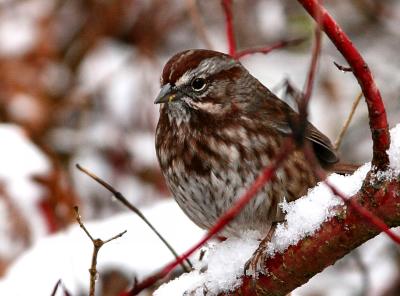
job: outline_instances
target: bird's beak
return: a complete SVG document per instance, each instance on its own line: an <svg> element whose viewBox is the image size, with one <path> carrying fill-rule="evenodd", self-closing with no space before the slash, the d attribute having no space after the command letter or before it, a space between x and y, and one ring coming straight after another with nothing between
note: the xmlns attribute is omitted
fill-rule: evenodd
<svg viewBox="0 0 400 296"><path fill-rule="evenodd" d="M162 87L155 101L154 100L154 104L167 103L169 103L182 97L182 95L173 85L172 87L170 83L168 83L163 86Z"/></svg>

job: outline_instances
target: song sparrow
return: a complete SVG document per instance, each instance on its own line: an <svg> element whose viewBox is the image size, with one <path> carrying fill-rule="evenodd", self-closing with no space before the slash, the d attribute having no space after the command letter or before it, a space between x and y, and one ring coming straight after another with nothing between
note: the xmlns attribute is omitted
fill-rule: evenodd
<svg viewBox="0 0 400 296"><path fill-rule="evenodd" d="M225 54L209 50L187 50L174 55L164 67L161 79L162 88L154 103L160 104L160 116L156 132L156 150L159 162L169 188L180 206L190 219L202 228L207 229L245 192L259 174L263 168L267 166L279 151L283 142L291 133L289 120L298 118L298 114L263 85L244 68L240 62ZM307 189L317 182L302 152L298 150L289 155L271 183L267 184L234 220L224 230L221 235L228 236L238 236L246 229L255 229L264 234L268 233L273 223L281 220L283 216L278 204L285 199L289 201L295 200L306 193ZM338 159L329 139L314 127L311 123L307 122L306 131L306 139L310 142L321 165L327 167L336 163Z"/></svg>

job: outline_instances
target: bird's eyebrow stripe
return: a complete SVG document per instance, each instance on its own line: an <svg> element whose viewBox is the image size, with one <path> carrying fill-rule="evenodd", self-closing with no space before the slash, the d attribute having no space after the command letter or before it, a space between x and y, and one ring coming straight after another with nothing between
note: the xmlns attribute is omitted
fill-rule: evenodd
<svg viewBox="0 0 400 296"><path fill-rule="evenodd" d="M178 86L186 84L194 78L195 76L200 77L205 76L210 77L221 72L223 72L232 68L236 68L240 66L234 61L235 60L230 61L226 58L216 57L212 57L202 61L197 67L188 70L174 83Z"/></svg>

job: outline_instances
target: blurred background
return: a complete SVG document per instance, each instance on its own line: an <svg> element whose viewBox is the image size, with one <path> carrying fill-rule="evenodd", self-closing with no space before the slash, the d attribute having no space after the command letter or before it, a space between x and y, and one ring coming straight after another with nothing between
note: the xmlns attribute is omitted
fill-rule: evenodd
<svg viewBox="0 0 400 296"><path fill-rule="evenodd" d="M207 48L226 52L225 19L219 0L0 0L0 287L7 284L10 272L38 242L51 235L64 233L75 220L73 205L79 205L84 219L100 221L116 217L127 210L110 197L109 193L74 167L77 162L112 184L139 208L150 208L171 198L158 166L154 146L154 132L158 117L158 108L153 101L159 89L159 78L163 65L174 53L189 48ZM242 62L254 76L292 105L292 99L284 94L286 82L298 89L302 90L311 57L313 23L297 2L289 0L234 0L234 23L238 49L271 44L277 41L305 37L304 43L275 51L267 55L257 54L243 58ZM400 30L400 0L355 0L343 1L325 0L324 4L346 31L370 65L385 102L391 127L398 123L400 112ZM295 295L400 295L400 257L399 248L382 236L350 255L297 291ZM311 107L311 121L334 141L360 90L353 75L338 70L332 62L346 66L345 61L325 37ZM371 144L365 103L361 102L340 149L340 156L347 161L363 163L371 159ZM115 295L132 282L133 274L141 275L134 267L124 268L111 264L101 268L99 295ZM64 282L73 295L85 295L86 286ZM161 221L174 219L170 212L162 211L157 216ZM21 295L9 285L4 295ZM34 272L40 267L25 265L26 269ZM109 284L118 282L118 287L110 290ZM87 277L88 264L80 273ZM156 262L150 268L162 267L161 262ZM37 295L34 283L29 289ZM47 285L52 288L56 283L48 281ZM46 257L40 260L46 266Z"/></svg>

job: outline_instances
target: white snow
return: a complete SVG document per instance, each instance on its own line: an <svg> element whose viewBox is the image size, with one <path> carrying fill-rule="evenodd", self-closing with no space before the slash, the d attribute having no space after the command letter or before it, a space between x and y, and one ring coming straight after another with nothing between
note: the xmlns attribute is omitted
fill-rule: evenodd
<svg viewBox="0 0 400 296"><path fill-rule="evenodd" d="M280 40L285 33L287 21L286 18L287 16L285 12L284 7L279 0L275 0L273 1L263 1L257 3L257 20L262 31L262 33L270 39L276 38Z"/></svg>
<svg viewBox="0 0 400 296"><path fill-rule="evenodd" d="M400 174L400 124L397 124L395 127L390 130L391 138L391 145L388 151L389 158L390 162L390 167L398 174L396 175Z"/></svg>
<svg viewBox="0 0 400 296"><path fill-rule="evenodd" d="M289 203L284 202L281 206L286 213L285 222L278 224L277 228L268 246L268 253L272 255L277 252L283 252L288 246L297 244L304 237L311 235L317 231L322 223L335 215L335 211L331 211L333 207L343 204L342 200L334 195L331 191L328 186L323 183L319 183L316 187L312 188L307 195L293 202ZM333 174L328 177L329 182L347 196L352 196L361 188L362 182L371 165L367 164L357 170L353 175L345 176Z"/></svg>
<svg viewBox="0 0 400 296"><path fill-rule="evenodd" d="M13 56L25 54L27 52L35 45L36 37L37 34L36 27L31 19L25 18L21 16L10 15L0 18L0 55L7 56Z"/></svg>
<svg viewBox="0 0 400 296"><path fill-rule="evenodd" d="M31 143L22 129L15 125L9 124L0 124L0 138L3 139L0 148L0 179L6 183L7 189L12 196L24 198L28 193L30 199L34 199L38 198L38 194L32 194L32 191L37 193L37 188L30 179L33 175L43 175L49 172L49 163L45 156L35 145Z"/></svg>
<svg viewBox="0 0 400 296"><path fill-rule="evenodd" d="M185 274L178 278L168 283L163 285L155 292L154 296L169 295L183 295L185 291L195 291L195 295L204 295L203 290L205 287L210 295L216 295L220 291L233 289L241 284L240 277L244 271L244 265L257 248L259 241L255 238L260 237L258 233L249 232L244 234L242 238L238 238L232 237L218 244L212 243L202 249L206 251L203 261L195 262L195 270L188 274ZM204 268L206 271L202 271Z"/></svg>
<svg viewBox="0 0 400 296"><path fill-rule="evenodd" d="M391 139L391 143L390 147L387 152L388 152L389 160L390 164L388 169L385 171L379 171L375 173L371 174L371 182L374 182L374 177L379 181L387 180L389 181L399 176L400 172L400 124L398 124L390 130Z"/></svg>
<svg viewBox="0 0 400 296"><path fill-rule="evenodd" d="M12 117L18 121L27 122L31 122L40 121L43 111L40 104L38 104L38 100L34 97L25 93L16 93L7 105L7 110Z"/></svg>
<svg viewBox="0 0 400 296"><path fill-rule="evenodd" d="M9 295L11 290L13 296L26 295L49 295L57 281L61 279L70 292L75 295L83 288L88 288L89 280L88 268L90 264L93 245L81 228L76 224L66 230L57 234L40 240L11 266L4 278L0 280L0 295ZM85 225L94 238L107 239L127 229L126 235L106 245L100 250L98 258L98 269L100 273L109 266L117 266L121 270L126 271L128 277L138 276L139 281L173 259L171 253L148 227L134 214L129 212L96 222L86 222L84 215L82 219ZM190 222L173 199L157 204L150 208L141 209L143 213L174 248L180 254L201 238L203 231ZM24 285L20 285L23 278Z"/></svg>
<svg viewBox="0 0 400 296"><path fill-rule="evenodd" d="M79 76L82 89L89 93L97 90L102 87L110 81L116 73L116 71L122 67L131 56L131 49L117 42L110 40L103 41L93 49L85 59L79 70Z"/></svg>
<svg viewBox="0 0 400 296"><path fill-rule="evenodd" d="M0 146L0 182L2 183L7 194L26 220L32 232L32 238L36 239L47 232L45 222L41 214L38 204L43 193L43 189L31 179L36 176L49 174L50 165L46 157L28 138L22 129L15 125L9 124L0 124L0 138L2 142Z"/></svg>
<svg viewBox="0 0 400 296"><path fill-rule="evenodd" d="M15 1L11 5L3 4L0 12L0 56L11 57L19 56L28 53L36 44L40 36L38 24L40 18L46 16L53 7L53 1L41 0L28 0L26 1Z"/></svg>
<svg viewBox="0 0 400 296"><path fill-rule="evenodd" d="M158 164L155 149L155 141L154 134L150 133L137 133L130 136L127 140L127 145L129 149L133 155L133 160L134 164L140 167L146 167L157 166Z"/></svg>

